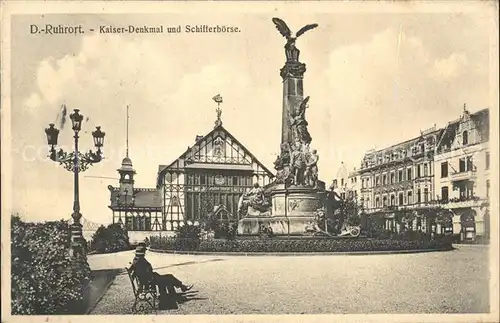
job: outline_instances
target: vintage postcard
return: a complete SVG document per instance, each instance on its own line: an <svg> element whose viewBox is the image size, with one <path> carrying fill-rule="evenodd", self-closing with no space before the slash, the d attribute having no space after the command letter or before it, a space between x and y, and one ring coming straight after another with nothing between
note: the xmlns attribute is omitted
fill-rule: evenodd
<svg viewBox="0 0 500 323"><path fill-rule="evenodd" d="M498 193L499 102L498 63L498 1L392 2L241 2L35 2L2 1L1 51L2 322L85 322L89 320L212 322L498 322Z"/></svg>

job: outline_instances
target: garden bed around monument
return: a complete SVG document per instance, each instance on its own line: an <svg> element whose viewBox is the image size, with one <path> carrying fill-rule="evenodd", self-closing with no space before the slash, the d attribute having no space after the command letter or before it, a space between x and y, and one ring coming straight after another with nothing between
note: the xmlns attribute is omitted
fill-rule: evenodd
<svg viewBox="0 0 500 323"><path fill-rule="evenodd" d="M291 238L253 240L247 239L243 240L237 239L233 240L217 239L198 240L177 238L157 237L152 237L150 241L150 247L151 251L165 252L170 253L186 253L199 254L214 253L237 254L248 254L255 253L259 254L268 253L274 254L278 253L355 253L368 253L418 251L437 251L452 250L451 239L415 240L379 239L362 238L326 239L319 238L311 239Z"/></svg>

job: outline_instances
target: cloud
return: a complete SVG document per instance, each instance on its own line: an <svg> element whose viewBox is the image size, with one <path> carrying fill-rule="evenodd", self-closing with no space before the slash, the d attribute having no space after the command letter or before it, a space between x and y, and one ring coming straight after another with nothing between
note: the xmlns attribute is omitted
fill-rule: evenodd
<svg viewBox="0 0 500 323"><path fill-rule="evenodd" d="M179 156L194 140L194 136L200 131L209 132L215 119L215 103L210 99L219 92L223 93L225 101L236 102L235 98L250 91L247 77L231 64L216 63L192 68L190 73L183 73L176 62L179 53L172 51L167 44L162 44L151 39L133 39L115 36L111 37L91 36L84 38L80 52L68 55L59 60L48 58L40 62L37 71L37 90L26 96L23 106L31 108L24 113L23 123L18 122L16 132L25 134L20 136L21 151L28 151L33 155L35 150L43 152L37 154L39 158L46 158L45 136L43 130L49 122L53 122L63 102L70 110L78 108L84 116L90 118L88 123L83 125L80 147L85 151L93 147L91 132L96 125L101 125L106 134L104 152L107 159L82 175L81 185L82 199L96 200L95 205L84 204L91 209L85 214L93 221L108 222L111 217L108 208L109 198L105 183L85 179L84 175L103 176L115 176L125 152L126 106L130 105L130 149L135 168L140 170L137 185L151 187L155 185L157 165L169 163ZM60 189L67 186L68 190L59 194L61 203L60 210L70 210L72 203L71 178L63 171L54 169L54 165L26 159L20 152L15 157L21 162L13 166L20 176L14 184L18 189L18 206L35 186L38 195L45 195L38 189L55 178ZM49 198L39 198L36 204L22 205L27 213L39 218L60 218L52 214L53 206ZM71 150L72 140L70 129L65 128L60 134L59 143ZM34 144L38 147L34 150L25 148ZM116 181L107 184L117 185ZM21 116L15 115L20 122ZM207 121L207 115L212 119Z"/></svg>
<svg viewBox="0 0 500 323"><path fill-rule="evenodd" d="M151 187L155 185L157 165L170 163L194 143L195 135L207 133L213 128L216 104L210 99L219 92L224 98L222 119L226 128L264 164L270 167L279 149L281 125L282 86L279 74L280 61L272 59L246 39L229 44L220 50L212 38L199 37L196 48L186 46L185 40L175 38L162 42L153 37L98 36L83 37L80 50L59 59L48 58L39 63L36 75L36 91L24 94L23 108L13 116L13 137L22 149L14 155L15 189L14 203L35 219L59 219L61 214L69 214L72 206L72 177L59 166L46 160L47 148L43 129L54 120L63 102L71 109L77 108L90 119L81 135L81 147L86 150L92 147L91 131L94 126L101 125L106 134L104 150L106 159L81 176L81 203L84 216L95 222L105 223L110 221L108 184L116 185L117 181L90 179L84 176L115 176L125 152L126 106L130 104L130 155L137 173L136 186ZM318 149L320 178L328 183L334 178L342 160L349 171L359 163L365 151L375 145L380 148L417 136L421 128L426 128L435 123L442 126L460 113L464 101L477 106L487 100L488 80L477 67L471 66L474 59L458 51L436 58L422 39L406 31L398 49L399 27L375 33L371 38L348 45L336 47L327 55L319 52L317 61L309 59L304 82L305 94L312 96L307 113L313 148ZM70 148L73 139L68 126L60 133L60 144ZM39 190L48 184L57 192L57 204L47 190ZM28 161L23 156L27 151L32 158L36 151L39 162ZM37 195L36 203L30 198Z"/></svg>
<svg viewBox="0 0 500 323"><path fill-rule="evenodd" d="M441 126L458 115L462 105L453 94L460 92L461 83L459 78L462 73L476 73L468 70L467 57L464 53L452 53L447 57L439 59L433 57L418 37L406 34L402 36L398 47L399 30L389 28L378 33L366 41L336 48L329 53L328 64L323 76L325 86L313 88L311 93L313 109L321 111L310 119L311 129L326 129L324 138L313 137L313 144L319 145L320 154L327 155L328 165L323 165L322 175L334 177L337 169L324 169L344 162L350 170L359 163L365 151L374 146L381 148L418 136L420 128L429 128L435 123ZM472 91L468 95L474 99Z"/></svg>
<svg viewBox="0 0 500 323"><path fill-rule="evenodd" d="M444 59L438 60L435 61L431 75L435 77L436 79L447 80L458 77L465 67L467 66L468 62L467 56L463 54L459 53L453 53L448 57Z"/></svg>

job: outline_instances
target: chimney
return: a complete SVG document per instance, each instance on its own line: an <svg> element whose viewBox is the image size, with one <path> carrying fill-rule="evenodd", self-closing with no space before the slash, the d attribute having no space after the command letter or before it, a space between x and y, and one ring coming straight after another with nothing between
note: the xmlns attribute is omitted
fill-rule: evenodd
<svg viewBox="0 0 500 323"><path fill-rule="evenodd" d="M200 135L196 135L195 142L196 143L204 137Z"/></svg>

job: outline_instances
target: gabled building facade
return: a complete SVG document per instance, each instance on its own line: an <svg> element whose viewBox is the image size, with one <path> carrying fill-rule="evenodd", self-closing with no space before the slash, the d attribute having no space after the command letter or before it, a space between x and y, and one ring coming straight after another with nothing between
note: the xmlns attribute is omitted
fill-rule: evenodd
<svg viewBox="0 0 500 323"><path fill-rule="evenodd" d="M238 203L241 195L252 188L255 183L264 186L269 185L275 176L260 161L233 136L219 122L211 132L204 136L196 136L193 146L188 148L182 155L169 165L159 165L157 184L162 203L162 230L174 230L185 221L197 222L219 205L223 205L230 214L237 217Z"/></svg>
<svg viewBox="0 0 500 323"><path fill-rule="evenodd" d="M434 160L436 172L435 180L436 194L436 201L443 207L453 211L453 232L460 233L461 240L466 241L475 240L477 236L489 237L489 213L488 209L490 194L490 160L489 137L489 111L485 109L472 114L464 108L462 116L447 125L441 138L438 143Z"/></svg>
<svg viewBox="0 0 500 323"><path fill-rule="evenodd" d="M184 224L197 224L209 214L214 212L225 219L238 217L238 205L240 197L257 183L263 187L273 182L274 174L257 160L254 155L223 127L219 113L214 129L204 136L196 136L193 146L188 148L181 156L168 165L159 165L156 188L135 188L135 180L136 172L128 155L128 144L127 154L118 170L119 187L108 186L110 193L110 208L113 213L113 223L120 223L128 230L131 242L141 241L151 235L151 231L168 235Z"/></svg>

